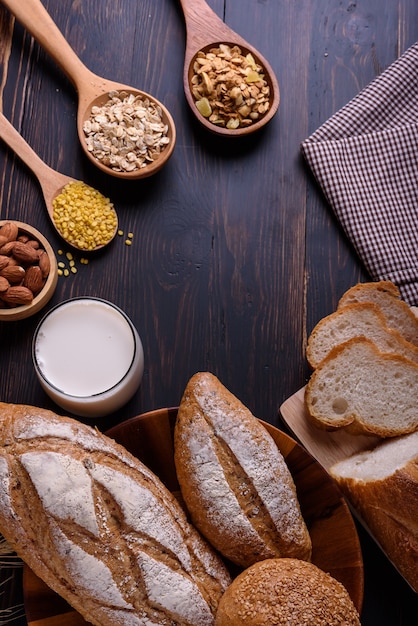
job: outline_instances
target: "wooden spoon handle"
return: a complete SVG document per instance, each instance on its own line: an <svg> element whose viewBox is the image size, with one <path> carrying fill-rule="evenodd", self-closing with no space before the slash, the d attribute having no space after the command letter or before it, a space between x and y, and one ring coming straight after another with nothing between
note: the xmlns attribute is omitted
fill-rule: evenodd
<svg viewBox="0 0 418 626"><path fill-rule="evenodd" d="M95 77L86 66L82 63L52 19L47 11L39 0L1 0L2 4L12 13L25 28L51 56L73 83L78 91L80 81L84 81Z"/></svg>
<svg viewBox="0 0 418 626"><path fill-rule="evenodd" d="M50 175L52 170L33 150L15 128L1 112L0 115L0 137L19 157L31 170L40 180Z"/></svg>
<svg viewBox="0 0 418 626"><path fill-rule="evenodd" d="M35 152L2 113L0 113L0 138L8 145L36 176L42 189L48 211L52 216L52 200L57 194L62 187L72 179L58 172L45 163Z"/></svg>
<svg viewBox="0 0 418 626"><path fill-rule="evenodd" d="M204 0L180 0L182 7L186 25L187 35L187 46L191 48L196 52L199 48L204 46L209 43L225 41L226 44L231 37L232 31L212 9ZM234 41L239 38L236 34Z"/></svg>

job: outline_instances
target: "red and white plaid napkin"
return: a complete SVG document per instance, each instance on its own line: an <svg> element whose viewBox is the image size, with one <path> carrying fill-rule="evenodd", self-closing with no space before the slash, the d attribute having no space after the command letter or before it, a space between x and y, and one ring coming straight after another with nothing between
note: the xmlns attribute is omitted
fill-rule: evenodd
<svg viewBox="0 0 418 626"><path fill-rule="evenodd" d="M307 139L302 144L302 151L311 169L346 233L373 280L390 280L398 286L405 301L411 305L418 305L418 41L345 106L336 113Z"/></svg>

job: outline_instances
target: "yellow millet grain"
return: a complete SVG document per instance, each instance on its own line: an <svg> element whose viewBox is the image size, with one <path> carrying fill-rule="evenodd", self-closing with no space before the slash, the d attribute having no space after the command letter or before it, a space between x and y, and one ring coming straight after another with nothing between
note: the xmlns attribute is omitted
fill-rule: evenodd
<svg viewBox="0 0 418 626"><path fill-rule="evenodd" d="M81 181L75 181L67 184L62 191L53 201L53 219L59 231L65 240L79 248L87 251L92 250L99 246L106 245L113 237L117 224L117 217L112 202L98 191Z"/></svg>

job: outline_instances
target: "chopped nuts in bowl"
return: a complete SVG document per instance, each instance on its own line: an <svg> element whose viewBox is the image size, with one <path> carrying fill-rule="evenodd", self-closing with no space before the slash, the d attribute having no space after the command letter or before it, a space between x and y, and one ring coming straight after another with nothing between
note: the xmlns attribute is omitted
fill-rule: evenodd
<svg viewBox="0 0 418 626"><path fill-rule="evenodd" d="M58 278L56 257L50 244L40 232L28 224L13 220L0 220L0 321L17 321L33 315L43 308L51 298L55 290Z"/></svg>
<svg viewBox="0 0 418 626"><path fill-rule="evenodd" d="M190 65L188 78L192 97L197 110L202 117L201 121L210 130L230 135L251 133L265 123L276 112L272 105L278 87L272 83L270 75L257 60L253 53L237 45L224 43L218 43L198 51Z"/></svg>

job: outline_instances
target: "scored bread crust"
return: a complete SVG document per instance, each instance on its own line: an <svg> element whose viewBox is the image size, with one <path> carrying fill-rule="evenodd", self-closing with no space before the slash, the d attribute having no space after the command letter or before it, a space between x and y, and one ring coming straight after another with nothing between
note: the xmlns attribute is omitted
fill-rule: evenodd
<svg viewBox="0 0 418 626"><path fill-rule="evenodd" d="M306 351L306 357L311 367L315 369L330 351L335 346L357 336L362 336L372 340L382 352L391 352L401 354L413 361L418 363L418 347L408 341L397 331L387 326L387 320L379 306L371 302L355 302L339 308L334 312L319 321L312 331L308 339Z"/></svg>
<svg viewBox="0 0 418 626"><path fill-rule="evenodd" d="M345 587L330 575L311 563L289 558L270 559L257 563L245 570L234 580L221 599L216 617L215 626L340 626L361 626L358 613Z"/></svg>
<svg viewBox="0 0 418 626"><path fill-rule="evenodd" d="M400 297L400 290L390 281L378 281L374 282L359 283L346 291L338 302L338 309L354 302L372 302L378 305L386 318L388 326L399 332L405 339L416 346L418 346L418 318L411 309Z"/></svg>
<svg viewBox="0 0 418 626"><path fill-rule="evenodd" d="M243 568L263 558L290 556L309 560L311 555L311 540L301 512L293 479L283 457L266 429L237 398L224 387L216 377L207 372L194 374L187 385L179 407L174 436L175 464L182 496L194 524L222 555Z"/></svg>
<svg viewBox="0 0 418 626"><path fill-rule="evenodd" d="M72 419L58 416L52 412L29 406L0 403L0 531L16 552L42 580L65 599L88 621L97 626L148 626L153 625L212 626L220 597L230 582L230 576L221 560L190 524L178 502L153 473L121 446L92 428Z"/></svg>
<svg viewBox="0 0 418 626"><path fill-rule="evenodd" d="M418 594L418 431L402 437L385 441L377 446L374 450L361 452L337 463L330 468L330 473L367 527L388 557Z"/></svg>
<svg viewBox="0 0 418 626"><path fill-rule="evenodd" d="M307 416L317 427L327 430L346 428L352 432L377 435L381 437L393 437L418 430L418 407L416 403L418 387L418 365L401 355L382 353L373 342L363 337L355 337L334 347L313 372L305 389L304 399Z"/></svg>

